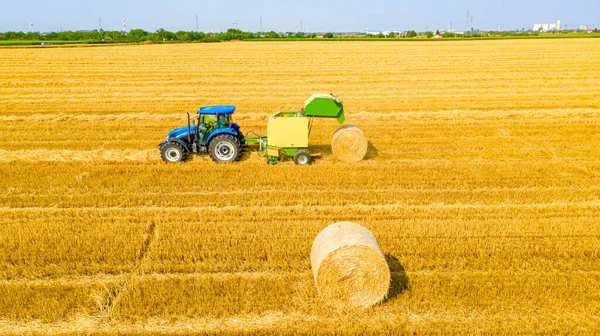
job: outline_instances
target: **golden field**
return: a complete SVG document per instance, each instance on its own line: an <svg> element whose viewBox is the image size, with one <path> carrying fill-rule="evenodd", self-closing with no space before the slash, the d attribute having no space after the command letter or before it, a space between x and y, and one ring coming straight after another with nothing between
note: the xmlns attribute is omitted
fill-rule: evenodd
<svg viewBox="0 0 600 336"><path fill-rule="evenodd" d="M0 334L49 333L212 333L235 334L247 333L466 334L600 334L600 40L593 39L429 42L250 42L50 48L0 48ZM327 120L315 121L310 147L324 155L311 166L299 167L288 161L271 167L253 152L246 152L239 163L218 166L207 157L196 157L183 164L164 165L156 147L170 129L186 124L184 115L206 104L237 104L235 119L244 131L266 132L267 117L279 110L298 109L313 92L334 92L344 101L348 123L360 125L372 144L366 160L352 165L335 161L328 146L337 123ZM337 311L319 301L308 259L312 242L321 229L336 221L354 221L374 232L393 273L389 300L369 310Z"/></svg>

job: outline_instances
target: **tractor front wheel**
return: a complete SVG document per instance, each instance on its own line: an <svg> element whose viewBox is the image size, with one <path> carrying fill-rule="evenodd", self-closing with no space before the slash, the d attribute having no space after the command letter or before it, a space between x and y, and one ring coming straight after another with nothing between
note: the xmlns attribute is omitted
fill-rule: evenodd
<svg viewBox="0 0 600 336"><path fill-rule="evenodd" d="M163 145L160 149L162 158L164 162L171 163L185 161L186 157L186 153L182 146L175 142L170 142Z"/></svg>
<svg viewBox="0 0 600 336"><path fill-rule="evenodd" d="M311 160L311 157L309 152L307 151L298 151L294 156L293 158L294 162L298 165L306 165L310 164Z"/></svg>
<svg viewBox="0 0 600 336"><path fill-rule="evenodd" d="M213 161L220 163L228 163L233 162L239 160L241 153L241 148L240 141L237 137L227 134L222 134L214 137L210 142L208 148L209 154Z"/></svg>

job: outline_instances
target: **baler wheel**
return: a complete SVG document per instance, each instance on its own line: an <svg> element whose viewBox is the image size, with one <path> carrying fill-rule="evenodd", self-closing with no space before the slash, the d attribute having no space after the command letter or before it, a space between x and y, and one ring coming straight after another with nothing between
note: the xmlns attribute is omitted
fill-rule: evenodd
<svg viewBox="0 0 600 336"><path fill-rule="evenodd" d="M309 152L307 151L298 151L294 156L293 158L294 162L298 165L306 165L310 164L311 160L311 157Z"/></svg>

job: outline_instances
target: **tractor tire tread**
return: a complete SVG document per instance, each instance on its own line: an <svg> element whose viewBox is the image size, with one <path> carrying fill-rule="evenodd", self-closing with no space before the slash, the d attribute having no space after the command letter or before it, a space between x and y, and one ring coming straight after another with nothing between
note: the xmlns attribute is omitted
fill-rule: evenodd
<svg viewBox="0 0 600 336"><path fill-rule="evenodd" d="M211 158L214 162L221 163L227 163L239 161L242 153L242 147L239 139L233 135L227 134L221 134L216 136L212 139L208 145L208 152ZM236 150L236 154L234 159L230 161L220 161L214 154L214 147L221 139L227 139L231 141L235 144Z"/></svg>
<svg viewBox="0 0 600 336"><path fill-rule="evenodd" d="M168 163L172 163L174 162L168 160L165 155L166 151L165 152L166 148L171 147L178 147L182 154L181 159L178 161L181 162L185 161L187 157L187 153L183 146L176 142L169 142L167 143L166 143L160 147L161 157L163 161Z"/></svg>

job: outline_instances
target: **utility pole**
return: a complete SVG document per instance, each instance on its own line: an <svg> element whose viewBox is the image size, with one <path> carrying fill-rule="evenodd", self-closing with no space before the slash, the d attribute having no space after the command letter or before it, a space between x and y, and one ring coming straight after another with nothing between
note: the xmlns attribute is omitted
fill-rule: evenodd
<svg viewBox="0 0 600 336"><path fill-rule="evenodd" d="M468 31L469 29L469 21L470 13L468 9L467 11L466 20L465 31Z"/></svg>
<svg viewBox="0 0 600 336"><path fill-rule="evenodd" d="M300 33L303 33L303 23L301 19L300 24Z"/></svg>
<svg viewBox="0 0 600 336"><path fill-rule="evenodd" d="M263 32L263 29L262 16L260 18L260 32Z"/></svg>
<svg viewBox="0 0 600 336"><path fill-rule="evenodd" d="M99 32L102 32L103 31L102 26L101 17L99 17Z"/></svg>
<svg viewBox="0 0 600 336"><path fill-rule="evenodd" d="M122 17L123 29L123 33L126 34L127 34L127 28L124 14Z"/></svg>
<svg viewBox="0 0 600 336"><path fill-rule="evenodd" d="M31 19L29 20L30 32L31 33L33 33L33 25Z"/></svg>
<svg viewBox="0 0 600 336"><path fill-rule="evenodd" d="M200 31L199 30L199 25L198 14L196 14L196 32Z"/></svg>
<svg viewBox="0 0 600 336"><path fill-rule="evenodd" d="M231 23L233 27L237 30L238 26L239 23L236 21Z"/></svg>

